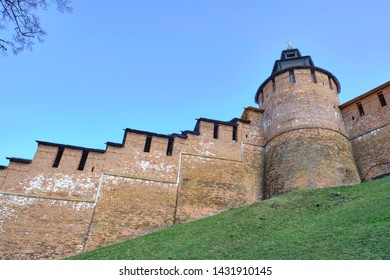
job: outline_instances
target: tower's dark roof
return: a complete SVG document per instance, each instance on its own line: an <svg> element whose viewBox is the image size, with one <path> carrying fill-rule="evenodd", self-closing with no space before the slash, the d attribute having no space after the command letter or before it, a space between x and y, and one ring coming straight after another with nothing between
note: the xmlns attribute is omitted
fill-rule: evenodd
<svg viewBox="0 0 390 280"><path fill-rule="evenodd" d="M280 60L275 61L274 66L272 72L272 74L279 72L283 70L288 69L300 67L314 67L314 64L310 56L302 56L299 50L297 49L288 49L283 51L282 51Z"/></svg>
<svg viewBox="0 0 390 280"><path fill-rule="evenodd" d="M266 79L260 86L257 91L255 97L255 102L258 103L258 98L263 89L266 84L276 76L293 69L310 69L324 73L330 76L333 80L337 87L337 91L340 92L341 87L339 82L337 78L333 74L328 71L321 68L315 66L313 61L310 56L302 56L299 49L288 48L288 49L282 51L280 58L280 60L276 60L273 67L272 71L271 76Z"/></svg>

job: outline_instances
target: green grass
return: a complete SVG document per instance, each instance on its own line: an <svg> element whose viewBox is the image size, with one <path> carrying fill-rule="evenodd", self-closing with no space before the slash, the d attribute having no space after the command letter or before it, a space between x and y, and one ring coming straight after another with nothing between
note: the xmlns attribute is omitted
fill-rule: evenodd
<svg viewBox="0 0 390 280"><path fill-rule="evenodd" d="M143 260L154 259L164 260L173 259L282 259L286 260L297 259L354 259L390 259L390 177L369 182L354 186L319 189L308 189L296 191L280 196L189 223L173 227L75 256L69 259L139 259Z"/></svg>

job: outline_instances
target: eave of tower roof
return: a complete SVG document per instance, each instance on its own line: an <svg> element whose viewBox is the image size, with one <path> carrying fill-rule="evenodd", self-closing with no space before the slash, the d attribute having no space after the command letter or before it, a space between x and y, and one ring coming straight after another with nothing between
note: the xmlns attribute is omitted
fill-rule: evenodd
<svg viewBox="0 0 390 280"><path fill-rule="evenodd" d="M337 89L338 94L341 90L341 86L337 78L330 72L324 69L318 67L310 66L295 66L297 67L292 67L284 69L275 73L274 73L263 82L259 87L256 93L255 98L255 103L259 104L258 103L258 100L259 96L263 89L269 81L270 81L275 77L291 70L298 69L309 69L323 73L330 76L333 80L336 85Z"/></svg>

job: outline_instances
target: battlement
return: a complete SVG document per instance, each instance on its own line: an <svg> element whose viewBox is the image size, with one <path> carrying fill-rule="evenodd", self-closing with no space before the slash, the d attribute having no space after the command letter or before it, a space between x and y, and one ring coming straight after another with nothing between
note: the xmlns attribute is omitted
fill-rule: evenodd
<svg viewBox="0 0 390 280"><path fill-rule="evenodd" d="M261 177L263 165L262 158L263 147L257 143L262 139L258 124L263 111L253 108L247 108L241 118L235 118L229 121L222 121L203 118L197 119L194 129L168 135L128 128L124 129L122 143L107 142L105 150L41 141L36 141L38 145L34 158L30 160L17 158L9 158L9 166L0 169L0 199L3 203L0 208L9 213L8 219L30 225L36 225L40 232L46 232L48 227L43 227L39 217L48 217L50 230L58 215L62 215L59 231L76 233L73 240L60 234L51 235L51 233L41 234L32 245L34 256L21 249L16 250L18 256L25 258L50 258L50 253L33 246L49 243L83 244L82 248L66 245L60 255L64 256L93 248L161 227L191 220L222 211L229 208L252 203L260 199L262 195L258 186L262 184ZM12 221L5 224L0 221L0 230L8 236L18 236L19 240L28 240L27 236L13 230ZM16 255L11 252L1 252L0 259ZM5 246L14 246L5 240ZM76 223L78 228L68 228ZM28 208L28 213L22 210ZM27 229L32 232L36 229Z"/></svg>
<svg viewBox="0 0 390 280"><path fill-rule="evenodd" d="M223 121L205 118L197 119L193 130L184 130L179 133L163 134L129 128L124 129L122 143L106 142L106 149L98 149L41 141L36 141L38 145L33 159L9 157L9 165L0 167L0 259L43 259L60 258L86 251L114 242L121 241L144 233L207 216L232 208L250 204L284 192L302 188L319 188L354 184L361 181L390 174L390 81L344 104L339 105L340 84L333 74L315 66L310 56L302 56L298 49L283 50L279 61L275 62L271 75L260 86L255 95L259 108L249 107L245 108L240 118Z"/></svg>
<svg viewBox="0 0 390 280"><path fill-rule="evenodd" d="M389 139L390 131L390 81L389 81L339 106L340 107L347 132L351 143L362 180L369 180L370 178L379 177L390 173L390 143Z"/></svg>
<svg viewBox="0 0 390 280"><path fill-rule="evenodd" d="M179 149L175 149L175 143L180 146L187 139L195 139L199 136L202 136L202 140L217 141L218 145L231 142L237 142L239 137L238 128L241 124L250 124L250 120L242 118L235 118L230 121L223 121L204 118L198 118L194 130L185 130L180 133L164 134L128 128L124 129L123 139L122 143L106 142L106 150L43 141L36 140L38 147L33 160L13 157L6 158L10 161L9 166L1 166L1 169L16 169L21 168L27 171L30 168L23 165L29 164L38 165L46 171L48 167L61 169L66 167L68 171L75 170L93 172L95 169L93 165L90 169L85 168L86 163L94 159L105 160L106 154L113 153L123 153L122 149L128 150L137 153L142 151L145 153L156 153L160 156L164 155L169 156L174 156L174 151L179 152ZM60 163L66 161L66 165Z"/></svg>

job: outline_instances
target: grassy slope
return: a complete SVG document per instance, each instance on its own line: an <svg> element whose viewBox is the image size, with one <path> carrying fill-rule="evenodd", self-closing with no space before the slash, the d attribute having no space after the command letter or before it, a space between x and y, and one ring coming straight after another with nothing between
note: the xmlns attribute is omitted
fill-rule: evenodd
<svg viewBox="0 0 390 280"><path fill-rule="evenodd" d="M320 189L308 189L293 192L248 206L236 209L186 224L176 226L140 237L85 253L71 259L385 259L390 260L390 177L384 179L373 181L355 186Z"/></svg>

